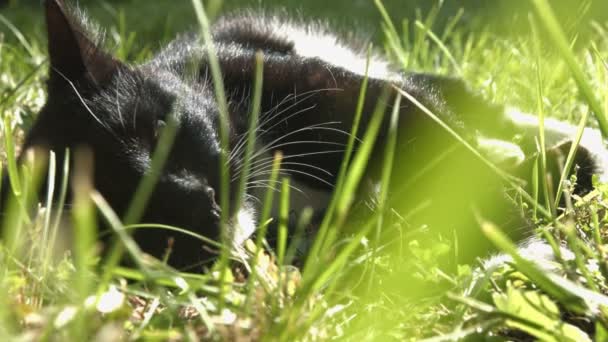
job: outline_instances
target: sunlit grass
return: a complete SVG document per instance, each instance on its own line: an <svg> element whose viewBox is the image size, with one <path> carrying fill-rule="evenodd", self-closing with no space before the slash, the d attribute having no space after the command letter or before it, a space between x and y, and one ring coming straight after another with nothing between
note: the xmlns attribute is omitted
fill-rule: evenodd
<svg viewBox="0 0 608 342"><path fill-rule="evenodd" d="M570 208L551 226L562 191L554 189L557 199L552 199L540 174L546 169L543 130L539 131L540 152L536 195L528 196L532 206L542 191L548 202L539 204L547 216L538 229L554 241L557 273L565 278L548 275L520 256L514 246L495 224L480 217L480 227L498 249L513 257L513 261L488 270L478 265L460 265L455 273L440 269L436 258L445 254L449 244L439 240L429 247L417 239L418 230L407 226L407 213L394 213L388 202L398 111L384 111L387 99L381 98L369 127L360 127L357 118L352 131L366 133L360 148L353 150L354 136L350 138L335 195L301 271L290 265L311 214L303 214L295 235L288 238L285 223L289 204L285 192L277 199L269 191L259 221L258 236L246 245L245 275L229 261L228 248L223 248L222 258L205 274L181 273L147 259L128 236L132 229L169 229L179 232L180 228L136 224L158 174L151 171L127 217L119 219L89 183L86 164L76 153L74 204L71 220L75 230L71 251L58 255L55 246L69 244L58 230L63 221L60 209L67 193L68 164L55 166L53 157L39 156L35 160L48 159L49 173L63 175L64 182L56 188L48 187L46 198L39 199L47 209L35 205L34 190L47 169L40 166L21 167L15 160L23 134L44 101L45 52L39 41L11 25L10 18L1 18L18 39L9 43L0 38L0 108L2 112L3 156L10 179L0 186L13 188L15 199L3 221L0 266L0 340L10 340L28 333L38 338L89 339L96 336L128 336L145 339L189 339L194 336L234 339L248 335L255 339L318 340L335 336L355 340L376 340L385 338L445 340L489 335L516 336L522 332L545 340L600 340L608 336L607 285L608 267L605 256L604 207L608 189L604 184L582 200L566 193ZM443 9L439 6L413 20L392 19L378 0L387 54L403 68L460 76L489 99L543 115L585 122L591 110L601 123L606 107L608 42L605 25L595 25L596 38L572 51L552 24L552 38L560 43L558 52L534 30L534 39L494 37L489 31L469 31L459 24L464 12L456 12L439 33L433 29ZM383 116L392 118L383 163L383 183L375 213L362 222L348 220ZM119 45L118 56L141 60L156 47L156 41L138 51L137 33L128 32L128 13L116 12L111 36ZM100 261L96 257L94 205L119 237L110 258ZM275 251L266 249L265 238L272 202L280 201L279 235ZM262 64L258 62L250 126L256 127L259 109ZM158 170L166 157L174 131L167 129L154 164ZM432 296L417 297L416 286L405 283L413 279L438 289ZM123 244L137 267L127 268L117 266ZM548 12L543 1L536 1L541 15L532 22L547 24ZM203 36L209 33L203 7L197 7ZM557 244L563 241L574 254L574 259L564 259ZM271 182L279 184L278 169L282 156L275 156ZM356 117L360 115L365 99L367 82L363 83ZM247 156L253 152L253 128L245 146ZM61 199L58 206L48 206L53 191ZM565 169L571 169L573 152L569 154ZM407 98L396 98L392 109ZM410 272L407 278L392 275ZM215 80L222 79L217 66ZM238 191L243 192L245 175Z"/></svg>

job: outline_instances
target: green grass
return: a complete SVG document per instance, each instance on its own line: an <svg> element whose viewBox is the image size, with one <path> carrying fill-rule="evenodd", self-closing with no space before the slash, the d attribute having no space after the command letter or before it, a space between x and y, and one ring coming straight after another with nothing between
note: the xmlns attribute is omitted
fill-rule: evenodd
<svg viewBox="0 0 608 342"><path fill-rule="evenodd" d="M72 242L62 240L60 211L45 198L31 218L25 208L35 208L34 190L46 171L46 158L51 171L68 177L68 167L54 164L52 157L33 155L23 167L14 162L24 135L45 100L44 81L47 68L41 19L22 8L13 8L0 15L0 109L2 113L3 169L8 169L13 188L20 190L4 219L0 259L0 339L81 339L122 337L146 340L245 339L316 340L336 337L351 340L476 340L483 337L522 339L529 335L542 340L558 341L608 338L608 313L605 214L608 185L601 184L585 199L566 194L568 214L554 218L554 200L537 204L538 193L558 193L539 180L536 195L522 194L526 207L538 210L538 232L569 247L575 257L571 260L557 259L557 275L549 275L519 256L513 244L494 223L479 219L480 230L503 252L512 256L514 261L489 270L474 264L443 270L437 261L454 252L454 242L447 237L426 242L428 232L407 225L409 213L396 213L387 200L396 129L391 129L383 158L385 170L376 213L361 222L350 222L356 190L368 161L384 108L380 104L368 127L359 127L356 119L353 131L365 131L365 140L355 153L352 138L347 147L347 160L352 161L350 169L343 168L335 197L322 223L308 259L301 270L290 265L298 238L286 239L283 218L276 253L263 247L271 202L280 201L284 217L288 211L287 195L279 198L266 197L257 239L246 244L248 259L242 265L251 274L246 278L239 268L229 266L226 253L210 271L202 274L180 273L144 256L127 233L135 229L180 229L171 227L137 225L139 215L158 174L152 171L143 181L131 213L121 220L91 187L86 155L72 150L78 187L70 219L77 231ZM396 10L393 2L358 5L349 11L355 17L360 6L371 6L369 11L356 17L377 32L376 46L403 68L460 76L489 100L568 120L602 124L608 109L608 28L600 23L583 22L581 18L555 22L546 1L536 0L528 4L536 13L522 22L533 35L506 36L482 25L489 20L469 18L483 13L434 4L412 15ZM100 18L108 30L108 45L122 58L140 62L180 30L190 27L208 34L206 16L215 17L218 7L211 2L194 12L191 3L143 5L135 0L120 4L112 2L89 6L93 18ZM95 208L117 233L115 257L99 261L95 252ZM166 129L154 159L155 168L161 168L172 139L172 129ZM138 265L134 269L116 266L123 248ZM345 4L332 5L323 16L344 12ZM72 252L57 253L53 245L73 245ZM304 13L315 15L314 7L326 1L311 1ZM46 192L64 194L70 190L61 185ZM239 7L238 1L226 1L223 10ZM279 154L275 159L274 178L278 183ZM361 90L358 116L365 97L365 84ZM252 105L259 111L259 92ZM251 127L255 127L257 112L252 115ZM393 113L392 128L396 127L397 114ZM542 151L538 168L544 170ZM252 133L246 150L252 151ZM307 213L299 226L307 226ZM272 7L278 2L259 2ZM579 28L565 25L577 21Z"/></svg>

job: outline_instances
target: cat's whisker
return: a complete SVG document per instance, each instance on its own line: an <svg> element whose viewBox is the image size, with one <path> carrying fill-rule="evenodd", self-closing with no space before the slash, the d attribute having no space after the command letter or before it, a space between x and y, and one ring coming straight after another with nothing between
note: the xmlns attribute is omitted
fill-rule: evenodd
<svg viewBox="0 0 608 342"><path fill-rule="evenodd" d="M86 102L78 90L73 82L65 76L62 72L57 69L53 67L54 72L60 75L70 86L78 98L81 103L85 108L88 113L105 129L111 134L114 138L119 139L115 133L109 126L105 124L95 115Z"/></svg>
<svg viewBox="0 0 608 342"><path fill-rule="evenodd" d="M300 140L298 141L292 141L283 143L276 145L270 147L273 149L278 149L278 148L292 145L297 144L315 144L322 145L339 146L344 147L347 145L343 143L329 142L325 141L307 140ZM271 149L269 148L270 149L266 149L259 151L261 152L257 155L265 153Z"/></svg>
<svg viewBox="0 0 608 342"><path fill-rule="evenodd" d="M265 128L260 136L267 132L271 131L274 128L278 125L300 114L304 113L313 109L317 106L316 105L312 105L305 108L299 110L293 113L292 113L276 122L271 126L269 127L265 127L263 126L270 122L270 120L274 119L274 117L279 116L283 111L278 113L271 118L266 122L259 126ZM295 103L294 106L296 105Z"/></svg>
<svg viewBox="0 0 608 342"><path fill-rule="evenodd" d="M281 123L294 116L307 111L315 107L311 106L312 107L305 108L296 112L291 114L285 118L282 119L271 127L262 129L262 128L271 118L259 124L256 128L257 129L261 130L261 133L256 136L256 140L261 138L263 136L269 131L277 125ZM240 141L235 148L231 153L231 158L233 156L237 156L244 151L243 148L246 144L246 137L249 135L245 132L241 138L240 137ZM296 103L291 106L283 111L280 112L272 117L282 114L285 110L289 110L289 109L294 106L298 104Z"/></svg>
<svg viewBox="0 0 608 342"><path fill-rule="evenodd" d="M259 139L278 125L300 114L310 110L316 107L314 105L295 112L275 123L271 127L265 128L263 127L274 118L288 111L299 104L309 99L319 93L329 91L337 91L342 89L336 88L326 88L322 89L316 89L304 92L300 94L293 93L286 96L279 104L262 114L259 122L255 129L260 131L256 138ZM243 148L246 142L247 133L243 133L234 147L229 156L229 160L235 158L243 153ZM294 102L287 107L280 110L281 111L276 112L283 104L288 102L292 98L294 98ZM305 96L302 98L298 98L298 96Z"/></svg>
<svg viewBox="0 0 608 342"><path fill-rule="evenodd" d="M270 180L258 180L247 184L254 185L253 187L249 186L245 188L248 190L253 188L268 187L272 184L280 184L283 182L278 180L273 182ZM308 194L307 194L302 190L296 186L292 184L289 184L289 188L307 197L308 197ZM277 190L273 188L275 191Z"/></svg>
<svg viewBox="0 0 608 342"><path fill-rule="evenodd" d="M118 85L115 87L116 93L115 99L116 105L116 110L118 114L119 118L119 121L123 128L123 130L127 130L126 129L124 121L124 118L122 114L119 98L119 94L120 94Z"/></svg>
<svg viewBox="0 0 608 342"><path fill-rule="evenodd" d="M250 199L255 201L259 203L258 204L262 205L262 202L258 197L251 194L247 193L247 189L248 190L250 189L247 187L245 187L245 199Z"/></svg>
<svg viewBox="0 0 608 342"><path fill-rule="evenodd" d="M312 125L295 130L288 133L272 141L264 146L257 152L252 156L254 158L272 149L276 149L277 145L274 145L277 143L295 134L306 131L321 130L324 128L323 126L334 124L338 124L341 122L328 122L320 124Z"/></svg>
<svg viewBox="0 0 608 342"><path fill-rule="evenodd" d="M328 88L321 89L314 89L304 92L298 94L297 92L291 93L286 96L276 105L265 112L262 116L265 120L270 115L279 115L290 110L295 106L309 99L315 95L322 92L327 91L338 90L340 89ZM289 106L278 111L282 106L288 104L289 102ZM293 103L290 103L292 100L293 99Z"/></svg>
<svg viewBox="0 0 608 342"><path fill-rule="evenodd" d="M334 153L343 153L345 150L332 150L328 151L323 151L306 153L287 155L288 156L283 156L282 160L284 161L290 159L308 156L327 154ZM260 158L253 161L250 166L253 169L261 164L265 164L274 160L274 156L267 156L269 157ZM234 169L235 172L239 173L244 166L243 167L243 163Z"/></svg>
<svg viewBox="0 0 608 342"><path fill-rule="evenodd" d="M291 162L282 162L281 165L285 165L300 166L307 167L312 169L317 170L331 177L334 175L330 172L320 167L305 163ZM272 168L273 161L266 162L265 164L259 165L260 169L255 171L265 170L264 171ZM234 176L233 181L239 178Z"/></svg>
<svg viewBox="0 0 608 342"><path fill-rule="evenodd" d="M326 180L311 173L299 170L297 170L289 168L281 168L281 171L279 171L279 174L285 175L289 175L289 173L285 173L284 171L300 174L317 180L327 185L331 188L333 189L334 185L329 182ZM272 170L267 170L269 171L264 171L257 172L251 177L258 176L259 176L272 173Z"/></svg>
<svg viewBox="0 0 608 342"><path fill-rule="evenodd" d="M262 126L274 117L282 114L288 111L299 104L311 98L315 95L322 92L326 91L330 91L341 90L337 88L324 88L322 89L315 89L300 93L301 94L293 93L289 94L274 107L266 111L261 117L261 121L260 126ZM281 106L289 102L293 97L294 101L287 107L280 110L281 111L276 112Z"/></svg>
<svg viewBox="0 0 608 342"><path fill-rule="evenodd" d="M140 98L138 97L137 96L136 101L134 106L133 121L133 128L136 132L136 122L137 114L139 106Z"/></svg>
<svg viewBox="0 0 608 342"><path fill-rule="evenodd" d="M258 188L262 188L271 189L276 192L278 192L278 189L274 187L267 184L259 184L261 185L256 185L248 187L247 189L249 190Z"/></svg>

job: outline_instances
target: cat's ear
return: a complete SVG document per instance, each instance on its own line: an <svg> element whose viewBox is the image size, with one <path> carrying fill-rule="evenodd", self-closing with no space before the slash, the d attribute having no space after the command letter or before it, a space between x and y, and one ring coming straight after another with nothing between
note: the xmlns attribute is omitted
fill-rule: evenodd
<svg viewBox="0 0 608 342"><path fill-rule="evenodd" d="M108 81L121 64L118 60L102 50L88 35L76 19L70 16L62 0L47 0L45 4L48 39L48 48L51 68L50 79L61 79L75 82L80 81L88 81L98 85Z"/></svg>

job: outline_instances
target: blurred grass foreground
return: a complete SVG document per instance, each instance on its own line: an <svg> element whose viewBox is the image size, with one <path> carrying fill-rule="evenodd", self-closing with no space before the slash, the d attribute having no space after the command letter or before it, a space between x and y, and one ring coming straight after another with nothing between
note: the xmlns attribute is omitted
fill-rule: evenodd
<svg viewBox="0 0 608 342"><path fill-rule="evenodd" d="M114 217L102 198L93 192L86 173L74 169L75 189L57 188L56 193L72 192L76 202L69 216L33 195L46 172L69 175L69 167L54 164L52 156L31 155L23 169L14 163L21 143L46 98L45 83L48 68L42 8L38 0L8 0L0 8L0 100L3 170L15 175L23 197L3 219L0 266L0 340L244 340L427 340L434 341L465 340L565 341L608 340L607 253L606 215L608 186L597 182L595 191L583 198L569 197L565 213L541 219L530 202L512 194L556 255L553 274L543 271L519 256L502 225L465 215L463 196L473 197L490 207L503 205L483 191L494 179L458 158L459 142L449 151L437 151L431 146L423 153L437 155L449 169L433 167L432 163L420 165L422 179L393 179L389 189L381 189L380 194L417 184L415 193L387 206L381 195L370 216L362 220L348 220L360 207L349 208L354 194L347 179L336 196L336 211L324 221L327 228L312 242L316 257L293 265L288 261L296 249L292 240L248 241L249 263L217 263L193 273L181 273L151 262L134 248L127 233L120 237L137 267L115 266L97 255L95 212L109 219L119 232L126 223ZM210 19L236 9L275 10L286 15L327 22L340 34L372 41L377 49L403 69L461 77L487 100L575 123L589 115L588 125L597 127L597 119L608 112L608 2L598 0L564 1L512 0L429 1L425 0L264 1L212 0L201 3ZM164 0L84 1L77 3L107 32L106 46L119 58L135 63L145 61L180 32L200 29L193 2ZM495 245L495 251L510 255L512 260L487 267L474 258L465 264L457 262L459 255L478 255L480 245ZM440 198L446 210L428 210L424 197ZM87 157L74 150L71 155L78 165L87 164ZM67 240L59 227L74 226L73 238ZM365 165L365 154L356 153L353 165ZM381 169L393 161L389 152ZM552 17L560 25L552 31ZM563 256L558 246L568 247ZM463 184L458 179L475 180Z"/></svg>

